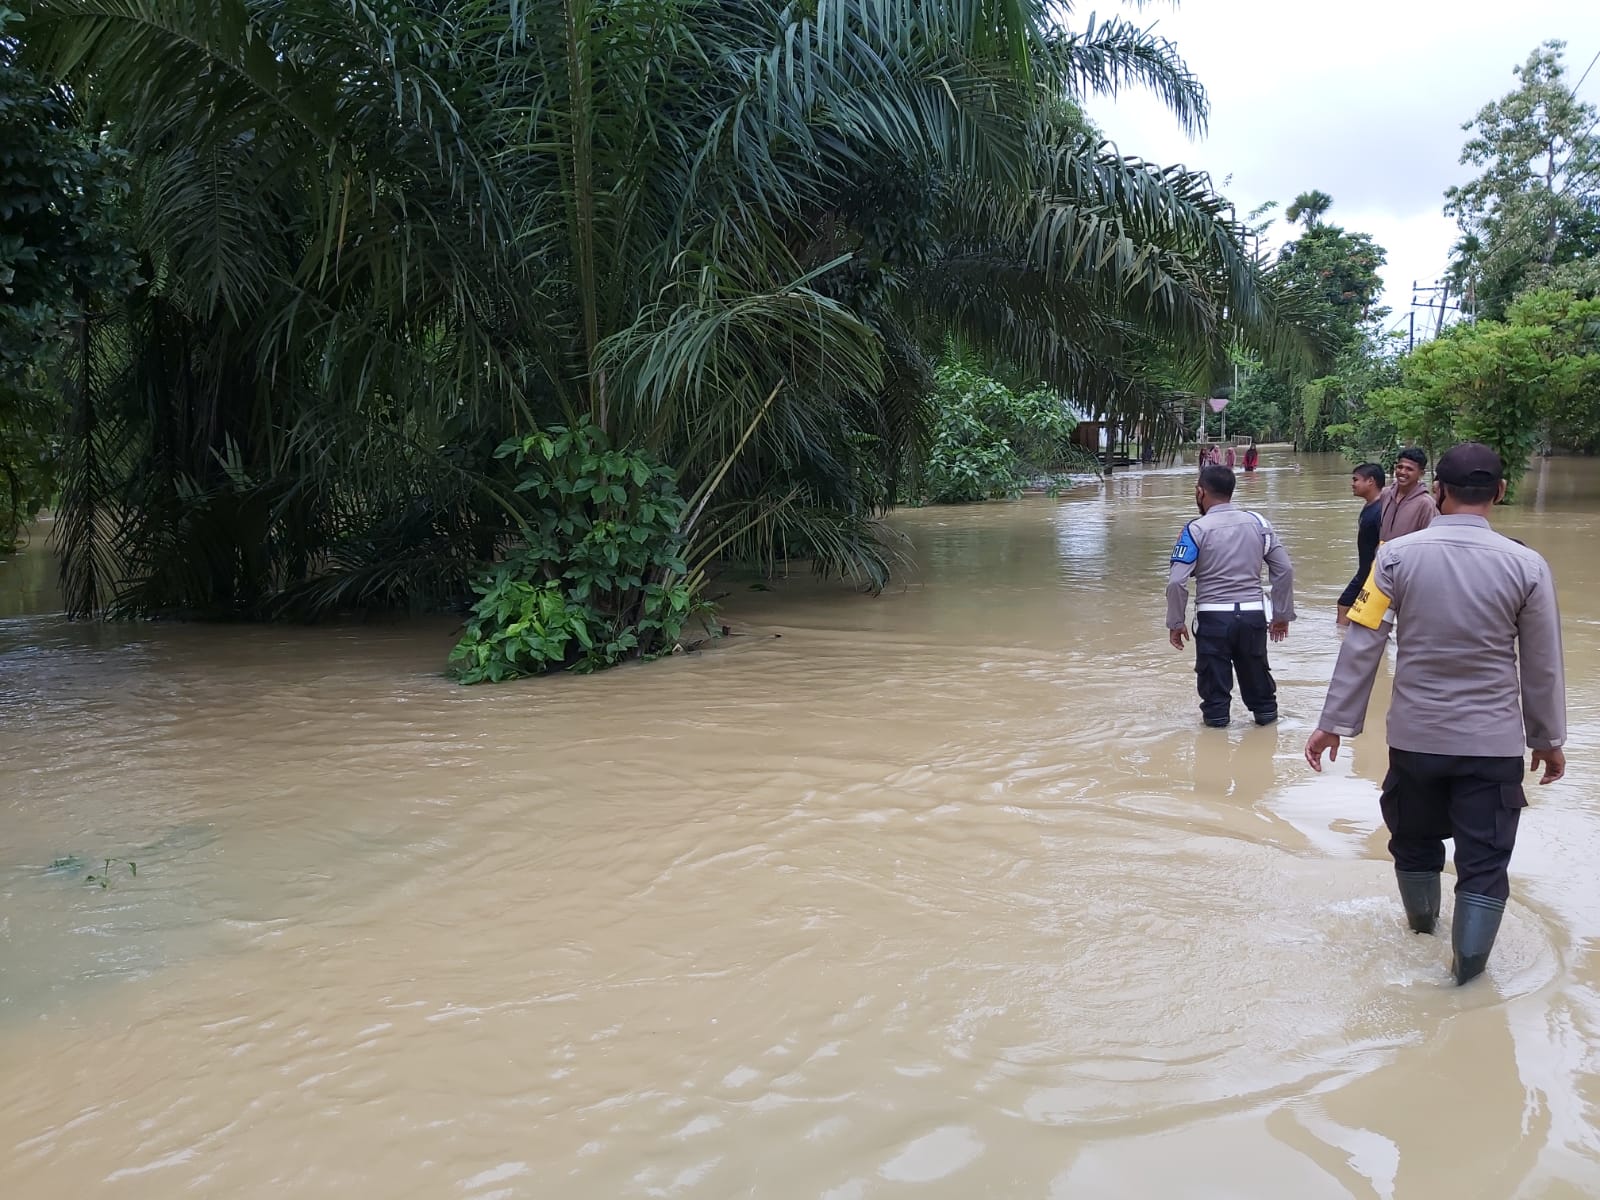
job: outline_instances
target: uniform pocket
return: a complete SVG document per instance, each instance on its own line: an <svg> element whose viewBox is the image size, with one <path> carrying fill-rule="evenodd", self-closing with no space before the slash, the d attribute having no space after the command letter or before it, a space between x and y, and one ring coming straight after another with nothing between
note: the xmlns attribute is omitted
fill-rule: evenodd
<svg viewBox="0 0 1600 1200"><path fill-rule="evenodd" d="M1514 846L1521 813L1528 805L1523 785L1518 782L1500 784L1500 804L1495 816L1495 848L1504 851L1510 851Z"/></svg>

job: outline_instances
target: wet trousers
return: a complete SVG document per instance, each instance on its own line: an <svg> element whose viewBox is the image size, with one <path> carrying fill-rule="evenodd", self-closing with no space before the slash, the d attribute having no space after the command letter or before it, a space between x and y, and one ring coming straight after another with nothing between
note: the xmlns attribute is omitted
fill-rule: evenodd
<svg viewBox="0 0 1600 1200"><path fill-rule="evenodd" d="M1388 846L1398 871L1439 872L1445 862L1444 838L1455 840L1456 890L1505 901L1509 893L1507 869L1514 847L1521 811L1526 805L1523 784L1524 765L1521 757L1478 757L1437 755L1390 748L1390 767L1384 781L1381 802L1383 817L1392 837Z"/></svg>
<svg viewBox="0 0 1600 1200"><path fill-rule="evenodd" d="M1276 686L1267 660L1268 626L1264 611L1197 612L1194 625L1197 684L1202 716L1209 725L1227 724L1231 706L1233 678L1237 674L1241 698L1260 723L1267 723L1277 717Z"/></svg>

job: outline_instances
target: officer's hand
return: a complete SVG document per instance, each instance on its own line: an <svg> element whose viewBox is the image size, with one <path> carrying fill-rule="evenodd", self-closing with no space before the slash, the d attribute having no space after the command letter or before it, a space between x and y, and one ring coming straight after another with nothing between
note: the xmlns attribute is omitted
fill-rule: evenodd
<svg viewBox="0 0 1600 1200"><path fill-rule="evenodd" d="M1169 642L1175 649L1183 650L1189 635L1187 629L1183 627L1169 630Z"/></svg>
<svg viewBox="0 0 1600 1200"><path fill-rule="evenodd" d="M1336 760L1341 743L1341 736L1318 729L1315 731L1307 741L1304 752L1305 759L1314 771L1321 773L1322 769L1321 759L1325 750L1328 754L1330 762Z"/></svg>
<svg viewBox="0 0 1600 1200"><path fill-rule="evenodd" d="M1537 771L1543 766L1544 772L1539 781L1539 785L1547 785L1561 779L1565 772L1565 762L1564 751L1560 748L1552 749L1537 749L1533 751L1530 769Z"/></svg>
<svg viewBox="0 0 1600 1200"><path fill-rule="evenodd" d="M1282 642L1288 637L1289 626L1287 621L1274 621L1270 627L1270 637L1273 642Z"/></svg>

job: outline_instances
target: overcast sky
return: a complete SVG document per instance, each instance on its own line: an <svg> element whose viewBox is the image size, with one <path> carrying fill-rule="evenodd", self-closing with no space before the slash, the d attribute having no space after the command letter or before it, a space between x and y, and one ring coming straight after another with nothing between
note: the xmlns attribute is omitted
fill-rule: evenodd
<svg viewBox="0 0 1600 1200"><path fill-rule="evenodd" d="M1388 252L1384 300L1401 322L1409 309L1413 278L1427 286L1441 276L1457 232L1453 221L1442 216L1443 190L1471 175L1458 161L1465 123L1486 103L1516 86L1510 70L1544 39L1564 39L1570 82L1575 82L1600 48L1600 0L1204 0L1119 6L1105 0L1098 11L1150 25L1174 42L1209 92L1212 108L1208 134L1191 142L1159 103L1139 91L1090 101L1088 113L1123 153L1207 171L1243 213L1269 199L1287 205L1298 192L1319 188L1335 198L1326 220L1373 235ZM1583 85L1580 98L1600 103L1599 65ZM1079 0L1072 23L1080 28L1096 4ZM1286 231L1281 221L1268 236L1282 241Z"/></svg>

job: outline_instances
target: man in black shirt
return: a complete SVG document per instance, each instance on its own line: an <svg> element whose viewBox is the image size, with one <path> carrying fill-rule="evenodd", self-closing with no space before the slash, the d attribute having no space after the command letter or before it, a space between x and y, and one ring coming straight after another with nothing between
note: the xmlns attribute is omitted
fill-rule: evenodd
<svg viewBox="0 0 1600 1200"><path fill-rule="evenodd" d="M1380 539L1382 511L1380 496L1385 484L1385 474L1382 467L1374 463L1364 463L1354 469L1351 478L1351 493L1365 503L1359 518L1357 539L1358 557L1357 571L1338 600L1337 622L1342 628L1350 624L1348 614L1369 574Z"/></svg>

